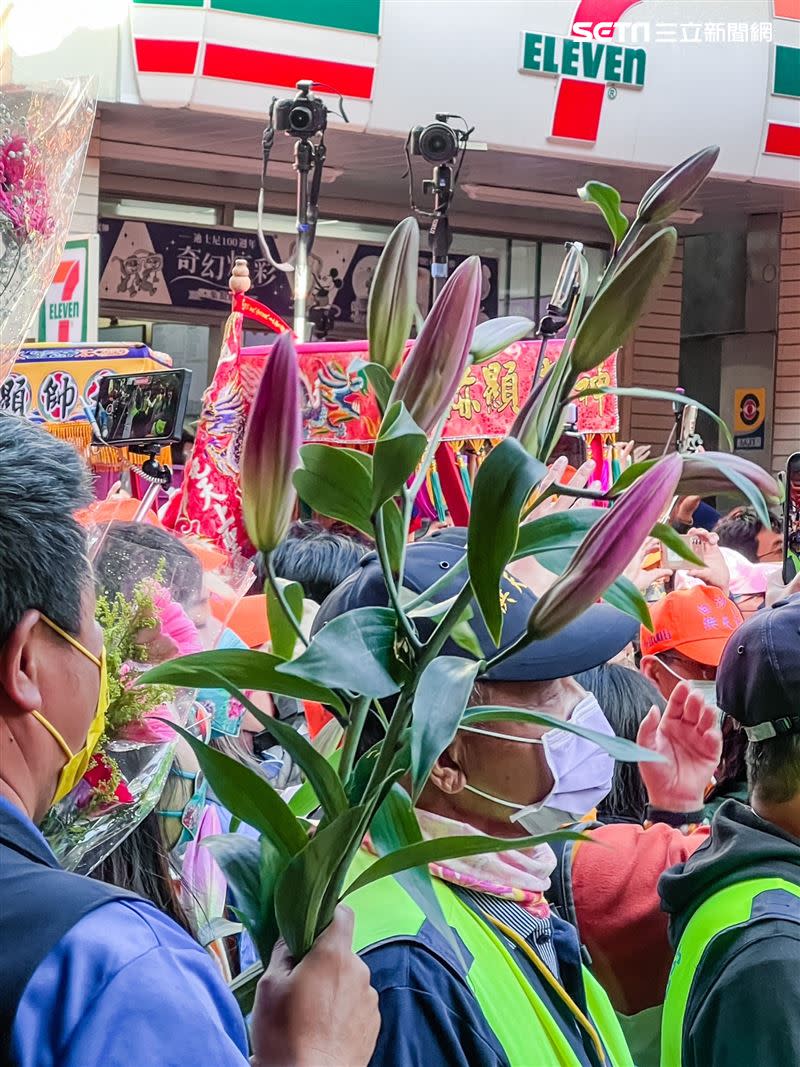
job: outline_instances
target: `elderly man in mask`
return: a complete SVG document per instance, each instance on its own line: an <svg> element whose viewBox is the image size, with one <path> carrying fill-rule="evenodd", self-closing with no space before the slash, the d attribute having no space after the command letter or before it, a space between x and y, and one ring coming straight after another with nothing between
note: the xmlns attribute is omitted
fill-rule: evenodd
<svg viewBox="0 0 800 1067"><path fill-rule="evenodd" d="M23 420L0 414L0 953L0 1064L21 1067L115 1065L247 1067L249 1049L243 1021L210 956L182 930L150 904L121 889L62 871L36 826L53 802L65 796L83 775L94 746L103 731L107 694L107 676L102 634L94 618L94 595L84 536L72 513L87 499L83 462L72 448ZM352 917L342 911L303 962L295 968L280 945L258 990L252 1024L253 1065L352 1065L368 1063L379 1023L367 969L351 953Z"/></svg>
<svg viewBox="0 0 800 1067"><path fill-rule="evenodd" d="M461 954L438 932L396 880L382 879L348 897L356 915L356 945L370 968L379 995L382 1026L372 1063L378 1067L417 1067L434 1063L457 1067L504 1067L515 1064L620 1065L633 1062L607 996L583 965L575 930L552 912L545 897L556 860L549 845L455 860L431 866L444 915L455 933ZM546 831L584 817L605 796L610 786L614 761L597 743L570 732L512 719L463 725L437 761L416 806L424 837L485 834L510 838ZM595 698L579 686L572 675L610 659L634 637L633 621L607 606L596 606L553 638L510 655L477 684L470 703L539 711L607 736L613 732ZM465 532L456 530L409 545L403 584L417 593L425 590L463 557ZM387 596L379 567L373 555L325 601L315 623L315 630L351 608L386 604ZM500 648L508 647L523 632L535 598L525 585L507 575L501 584L505 616ZM486 659L497 652L476 610L470 622ZM452 588L442 588L437 598L449 599L464 580L454 575ZM380 729L369 728L364 747L379 739ZM451 641L442 654L467 655ZM363 852L356 866L371 861Z"/></svg>

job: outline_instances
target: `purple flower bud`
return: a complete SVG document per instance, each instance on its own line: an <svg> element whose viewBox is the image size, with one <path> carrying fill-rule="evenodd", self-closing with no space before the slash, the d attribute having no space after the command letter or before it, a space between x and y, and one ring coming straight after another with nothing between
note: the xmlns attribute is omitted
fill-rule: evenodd
<svg viewBox="0 0 800 1067"><path fill-rule="evenodd" d="M718 146L709 146L699 151L658 178L643 196L637 210L637 220L641 223L657 223L667 220L698 190L715 164L720 151Z"/></svg>
<svg viewBox="0 0 800 1067"><path fill-rule="evenodd" d="M387 407L401 400L414 420L426 433L431 433L448 410L460 385L469 360L471 343L480 307L482 274L479 256L471 256L461 264L447 282L434 304L397 378Z"/></svg>
<svg viewBox="0 0 800 1067"><path fill-rule="evenodd" d="M595 603L626 569L648 536L653 526L663 518L671 503L681 475L683 461L679 453L672 453L656 463L628 489L587 534L561 577L540 597L529 618L528 631L537 638L546 638L557 632Z"/></svg>
<svg viewBox="0 0 800 1067"><path fill-rule="evenodd" d="M271 552L284 537L291 521L296 496L291 477L299 464L299 450L302 438L302 418L297 355L291 333L283 333L273 345L248 418L240 467L243 513L248 536L255 546L265 553Z"/></svg>

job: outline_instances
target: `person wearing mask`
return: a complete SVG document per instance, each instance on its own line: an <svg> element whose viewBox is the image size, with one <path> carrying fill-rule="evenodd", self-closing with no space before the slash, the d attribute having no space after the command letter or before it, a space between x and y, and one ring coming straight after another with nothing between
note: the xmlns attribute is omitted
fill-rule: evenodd
<svg viewBox="0 0 800 1067"><path fill-rule="evenodd" d="M698 585L687 589L675 591L650 606L653 630L642 627L640 637L642 674L652 682L664 698L668 698L680 681L685 680L714 702L716 672L726 644L744 621L735 604L716 586Z"/></svg>
<svg viewBox="0 0 800 1067"><path fill-rule="evenodd" d="M556 860L549 845L431 865L443 911L462 948L459 957L397 882L386 878L347 897L356 914L356 941L379 993L382 1024L372 1067L417 1067L439 1063L454 1067L504 1067L511 1064L618 1065L632 1062L606 994L582 965L580 947L573 928L550 910L546 897ZM581 819L605 797L612 781L613 760L600 746L575 734L520 720L462 725L438 759L417 803L417 817L424 838L482 833L511 838L543 832ZM595 698L577 683L571 673L608 661L634 636L630 618L599 604L554 637L515 652L476 683L469 703L533 709L610 736L612 731ZM464 556L464 531L455 529L408 546L404 586L422 592ZM314 623L317 630L352 608L385 604L388 600L379 565L370 558L327 599ZM514 577L506 574L501 587L506 610L500 647L508 647L524 630L536 597ZM497 652L476 608L470 623L487 659ZM688 699L697 719L704 703L682 686L674 703L679 718ZM382 728L370 720L361 743L364 751L379 739ZM661 724L651 719L653 744L661 749ZM461 583L457 578L437 595L447 600ZM463 656L467 653L449 641L442 654ZM361 853L353 874L370 865L371 856Z"/></svg>
<svg viewBox="0 0 800 1067"><path fill-rule="evenodd" d="M62 870L36 826L53 803L67 794L81 777L104 726L108 682L102 636L94 617L95 599L83 532L73 514L88 498L86 473L75 450L25 420L0 414L0 901L0 1064L27 1067L145 1064L162 1067L194 1064L247 1067L248 1041L241 1015L210 957L179 927L150 904L121 889ZM376 1000L366 968L351 954L349 915L340 913L305 960L293 969L284 945L278 945L258 991L252 1019L252 1065L337 1064L346 1067L369 1062L378 1027Z"/></svg>
<svg viewBox="0 0 800 1067"><path fill-rule="evenodd" d="M715 813L708 845L662 876L659 888L677 958L669 979L662 1029L662 1063L667 1067L728 1067L734 1063L774 1067L800 1063L800 722L800 593L750 617L726 648L717 677L718 700L723 713L739 725L747 737L747 767L752 807L729 800Z"/></svg>
<svg viewBox="0 0 800 1067"><path fill-rule="evenodd" d="M721 518L714 528L714 533L718 536L720 546L735 550L753 563L782 563L782 518L773 513L769 527L765 527L754 508L750 507L737 507Z"/></svg>

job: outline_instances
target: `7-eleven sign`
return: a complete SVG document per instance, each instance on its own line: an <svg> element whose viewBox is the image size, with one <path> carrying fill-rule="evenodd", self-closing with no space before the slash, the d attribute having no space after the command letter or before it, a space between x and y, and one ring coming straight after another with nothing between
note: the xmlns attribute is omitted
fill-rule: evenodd
<svg viewBox="0 0 800 1067"><path fill-rule="evenodd" d="M47 291L39 315L38 340L69 343L89 341L96 338L97 323L98 275L98 235L89 235L68 240L50 286Z"/></svg>

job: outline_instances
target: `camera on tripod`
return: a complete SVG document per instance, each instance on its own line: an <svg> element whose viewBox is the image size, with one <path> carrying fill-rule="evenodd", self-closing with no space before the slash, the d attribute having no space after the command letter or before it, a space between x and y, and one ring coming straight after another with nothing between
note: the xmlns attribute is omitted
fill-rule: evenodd
<svg viewBox="0 0 800 1067"><path fill-rule="evenodd" d="M297 85L298 91L296 98L277 101L274 106L273 121L275 129L298 138L309 138L324 132L327 126L328 109L321 98L311 95L313 81L299 81Z"/></svg>
<svg viewBox="0 0 800 1067"><path fill-rule="evenodd" d="M455 159L464 138L464 134L448 125L446 121L449 116L442 114L436 114L437 121L427 126L417 126L411 132L411 153L424 159L431 164L438 164L450 162Z"/></svg>

